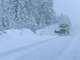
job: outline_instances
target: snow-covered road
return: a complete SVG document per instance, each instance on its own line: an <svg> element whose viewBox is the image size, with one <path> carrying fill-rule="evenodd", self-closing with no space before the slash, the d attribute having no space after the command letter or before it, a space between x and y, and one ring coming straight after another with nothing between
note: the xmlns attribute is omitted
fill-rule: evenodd
<svg viewBox="0 0 80 60"><path fill-rule="evenodd" d="M5 44L5 42L2 42L2 39L0 43L3 43L1 44L0 45L0 49L1 47L0 53L1 51L0 56L0 60L51 60L55 59L55 60L59 57L61 56L62 58L63 55L72 43L73 39L73 35L71 36L63 36L63 37L55 35L56 36L48 36L46 35L45 37L41 36L40 35L37 39L35 36L31 38L32 37L27 38L29 37L26 38L26 36L24 36L25 35L23 32L23 35L24 37L22 37L27 39L22 41L25 41L26 43L26 44L18 40L17 41L12 39L10 42L10 39L6 41L9 43L7 43ZM20 37L20 34L22 34L20 31L19 33L13 32L14 34L10 33L11 35L15 37L15 35L16 33L17 34L17 38L19 39L23 39ZM10 37L8 36L12 36L8 34L6 38L5 39ZM17 43L18 41L18 44L15 45L15 43ZM29 38L30 42L28 41L27 41ZM14 44L9 44L10 43L8 42L12 43ZM31 33L30 33L31 35L33 34ZM4 45L6 46L4 46L2 45ZM7 46L5 45L9 45ZM10 47L11 46L13 47Z"/></svg>
<svg viewBox="0 0 80 60"><path fill-rule="evenodd" d="M80 36L79 38L80 34L78 33L79 29L77 25L76 29L73 30L73 28L76 26L73 26L72 31L72 32L69 36L65 36L51 35L36 35L30 31L25 29L26 30L11 30L7 31L7 34L2 34L4 35L0 36L0 60L79 60L80 58L80 49L79 47L80 43L79 39L80 41Z"/></svg>

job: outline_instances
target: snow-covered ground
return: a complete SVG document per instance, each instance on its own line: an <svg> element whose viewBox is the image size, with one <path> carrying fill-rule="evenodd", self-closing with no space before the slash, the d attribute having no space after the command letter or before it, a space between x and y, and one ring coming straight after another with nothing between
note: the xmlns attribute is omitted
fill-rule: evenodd
<svg viewBox="0 0 80 60"><path fill-rule="evenodd" d="M0 36L0 60L36 60L34 59L38 60L42 60L46 59L47 56L49 56L48 59L52 56L56 56L57 53L58 55L59 50L63 49L65 47L63 45L66 43L67 39L65 40L63 39L64 37L60 37L56 36L52 35L54 36L48 35L43 36L37 35L36 35L30 31L26 29L22 29L24 30L8 30L7 33ZM65 38L68 38L69 41L69 37L67 37ZM63 41L65 42L60 42Z"/></svg>
<svg viewBox="0 0 80 60"><path fill-rule="evenodd" d="M34 33L27 29L17 30L11 29L13 30L8 30L6 31L7 33L0 36L0 60L74 60L72 59L77 60L79 60L80 58L79 59L80 54L79 45L79 39L80 39L79 35L78 35L74 33L70 34L72 35L66 36L59 36L55 34L51 34L55 32L52 31L52 33L50 32L50 28L52 30L53 27L51 26L49 26L44 29L37 31L38 34L34 34ZM54 26L56 26L55 24ZM39 34L40 33L42 34Z"/></svg>

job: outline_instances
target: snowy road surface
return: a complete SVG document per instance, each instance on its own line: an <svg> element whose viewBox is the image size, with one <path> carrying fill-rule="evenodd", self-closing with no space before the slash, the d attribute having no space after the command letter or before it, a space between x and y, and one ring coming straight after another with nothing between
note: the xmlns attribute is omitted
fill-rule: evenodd
<svg viewBox="0 0 80 60"><path fill-rule="evenodd" d="M80 34L78 35L79 34L74 34L74 33L69 36L61 36L55 35L51 36L53 35L38 36L34 34L30 31L26 30L20 31L14 30L10 30L12 31L8 31L7 34L3 34L0 38L0 60L80 60L80 49L79 47L80 43L79 39L80 41Z"/></svg>

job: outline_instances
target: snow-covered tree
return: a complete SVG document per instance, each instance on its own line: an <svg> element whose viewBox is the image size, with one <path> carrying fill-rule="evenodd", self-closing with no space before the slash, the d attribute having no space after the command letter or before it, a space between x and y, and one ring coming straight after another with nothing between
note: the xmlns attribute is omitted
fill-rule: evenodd
<svg viewBox="0 0 80 60"><path fill-rule="evenodd" d="M6 11L6 7L7 9L6 4L5 2L7 1L3 0L0 0L0 31L5 30L9 28L9 22L8 15L8 11Z"/></svg>
<svg viewBox="0 0 80 60"><path fill-rule="evenodd" d="M25 26L25 27L31 28L31 29L33 28L36 27L37 30L39 27L43 27L52 23L54 23L56 20L55 14L53 9L53 2L52 2L53 0L49 1L49 0L47 0L45 1L45 0L22 0L22 1L19 1L19 5L18 6L19 8L18 9L19 12L18 12L18 18L20 19L18 21L20 24L23 24L21 26ZM33 25L34 27L31 27ZM30 24L29 24L30 23ZM20 26L20 25L19 25ZM37 25L37 26L36 26Z"/></svg>
<svg viewBox="0 0 80 60"><path fill-rule="evenodd" d="M60 24L64 24L71 25L71 23L69 17L65 15L61 14L59 17L59 21L58 19L59 23Z"/></svg>
<svg viewBox="0 0 80 60"><path fill-rule="evenodd" d="M1 1L0 6L0 10L1 8L0 16L2 13L2 17L1 15L0 20L2 23L2 25L4 20L4 23L8 29L13 28L18 28L16 29L23 28L28 28L32 30L36 30L36 29L44 27L53 23L56 21L55 13L53 9L53 0L0 0ZM6 21L7 19L7 23Z"/></svg>
<svg viewBox="0 0 80 60"><path fill-rule="evenodd" d="M55 13L53 9L53 0L43 0L43 3L42 1L41 5L38 6L38 11L37 9L38 16L37 14L36 20L37 24L41 26L39 27L41 27L52 24L53 23L56 21ZM39 2L38 1L38 3L39 3Z"/></svg>

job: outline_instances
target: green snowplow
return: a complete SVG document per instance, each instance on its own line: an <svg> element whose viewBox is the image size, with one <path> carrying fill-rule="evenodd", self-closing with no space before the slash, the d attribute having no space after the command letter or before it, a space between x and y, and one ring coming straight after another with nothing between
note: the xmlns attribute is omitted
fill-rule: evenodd
<svg viewBox="0 0 80 60"><path fill-rule="evenodd" d="M54 31L56 32L55 33L66 35L66 34L70 34L70 26L66 24L60 24L59 27L59 29Z"/></svg>

